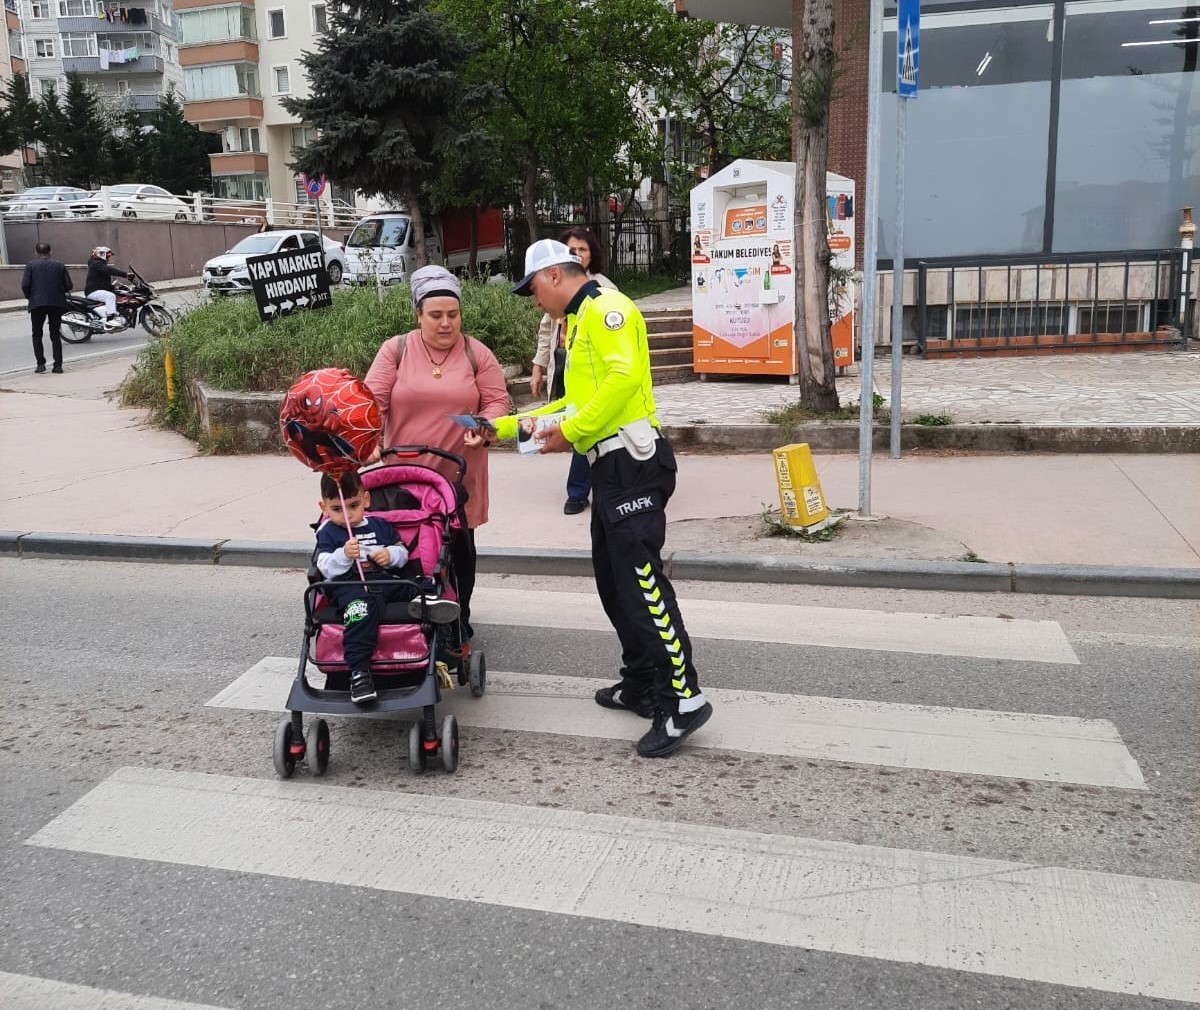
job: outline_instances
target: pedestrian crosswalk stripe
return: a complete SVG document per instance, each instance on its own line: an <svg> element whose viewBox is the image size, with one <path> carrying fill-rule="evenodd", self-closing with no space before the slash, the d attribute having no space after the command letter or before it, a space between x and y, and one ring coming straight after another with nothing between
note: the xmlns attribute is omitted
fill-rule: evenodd
<svg viewBox="0 0 1200 1010"><path fill-rule="evenodd" d="M125 1010L222 1010L217 1007L187 1002L136 995L68 983L42 978L0 972L0 1006L7 1010Z"/></svg>
<svg viewBox="0 0 1200 1010"><path fill-rule="evenodd" d="M711 688L703 686L716 711L708 725L687 742L694 747L970 774L1135 789L1147 788L1140 769L1111 722L1059 716L925 706ZM455 713L462 726L635 741L648 724L625 713L606 710L593 703L594 690L611 682L594 679L488 671L488 694L476 700L465 689L447 693L442 710ZM297 667L294 658L266 657L208 702L208 706L282 712Z"/></svg>
<svg viewBox="0 0 1200 1010"><path fill-rule="evenodd" d="M690 638L758 641L848 649L873 650L1048 663L1078 664L1078 658L1058 622L972 616L952 616L722 600L682 599L679 606ZM540 627L612 632L606 616L594 594L511 589L479 586L472 599L472 617L474 624L535 624Z"/></svg>
<svg viewBox="0 0 1200 1010"><path fill-rule="evenodd" d="M713 827L454 798L152 769L119 769L34 835L28 843L58 849L484 903L1120 993L1199 1002L1200 886L1187 882L766 834ZM379 843L379 839L452 839L452 847Z"/></svg>

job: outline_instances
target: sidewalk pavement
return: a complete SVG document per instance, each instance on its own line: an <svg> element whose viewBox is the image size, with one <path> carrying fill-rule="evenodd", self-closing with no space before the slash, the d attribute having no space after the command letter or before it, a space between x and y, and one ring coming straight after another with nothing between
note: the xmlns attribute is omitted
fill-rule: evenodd
<svg viewBox="0 0 1200 1010"><path fill-rule="evenodd" d="M771 458L764 454L680 455L679 488L669 507L668 552L674 553L675 577L967 589L1200 596L1200 455L1014 454L985 455L910 454L897 461L877 453L871 472L871 519L851 518L829 543L766 536L760 513L778 504ZM132 358L91 362L61 374L7 376L0 394L0 446L6 463L0 510L0 553L127 557L302 565L312 542L308 524L316 518L316 478L288 455L205 457L184 437L148 426L141 411L120 408L111 398ZM936 363L906 387L914 405L954 384L961 408L982 412L982 402L1005 414L1004 375L1014 396L1044 382L1058 420L1089 424L1137 407L1187 414L1189 424L1200 423L1197 356L1158 354ZM490 458L491 520L478 531L482 571L586 573L589 517L562 515L567 458L494 452ZM663 418L681 425L714 411L749 410L771 398L789 399L788 387L694 382L662 387ZM855 510L858 503L858 455L818 454L819 477L831 508ZM1085 375L1105 389L1103 396L1079 393ZM112 536L155 538L147 543L105 540Z"/></svg>

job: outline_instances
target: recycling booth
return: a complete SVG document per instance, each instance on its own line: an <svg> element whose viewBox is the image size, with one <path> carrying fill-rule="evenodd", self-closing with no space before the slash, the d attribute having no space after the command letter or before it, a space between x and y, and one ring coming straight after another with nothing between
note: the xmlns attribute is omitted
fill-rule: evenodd
<svg viewBox="0 0 1200 1010"><path fill-rule="evenodd" d="M698 374L777 375L799 380L799 360L795 332L795 259L797 250L794 214L795 163L738 159L691 191L691 226L694 369ZM833 263L852 274L854 267L854 182L843 176L827 172L825 212ZM854 291L852 281L831 286L830 310L835 367L842 368L854 361Z"/></svg>

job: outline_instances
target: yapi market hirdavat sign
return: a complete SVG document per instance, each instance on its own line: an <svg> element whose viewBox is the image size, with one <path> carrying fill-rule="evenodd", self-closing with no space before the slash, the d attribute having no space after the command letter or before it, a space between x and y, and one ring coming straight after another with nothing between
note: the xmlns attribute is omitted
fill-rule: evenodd
<svg viewBox="0 0 1200 1010"><path fill-rule="evenodd" d="M264 322L295 311L324 307L331 304L330 284L324 254L321 250L290 250L247 258L247 266L260 317Z"/></svg>

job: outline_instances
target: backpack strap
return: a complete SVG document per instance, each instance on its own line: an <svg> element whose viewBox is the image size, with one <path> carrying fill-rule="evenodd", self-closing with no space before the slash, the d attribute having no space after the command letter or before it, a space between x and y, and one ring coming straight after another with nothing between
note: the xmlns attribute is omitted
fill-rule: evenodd
<svg viewBox="0 0 1200 1010"><path fill-rule="evenodd" d="M476 358L472 348L473 338L464 334L465 348L466 356L472 368L473 375L477 377L478 371L478 366ZM406 346L408 334L400 334L396 336L396 366L398 372Z"/></svg>

